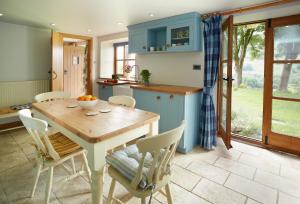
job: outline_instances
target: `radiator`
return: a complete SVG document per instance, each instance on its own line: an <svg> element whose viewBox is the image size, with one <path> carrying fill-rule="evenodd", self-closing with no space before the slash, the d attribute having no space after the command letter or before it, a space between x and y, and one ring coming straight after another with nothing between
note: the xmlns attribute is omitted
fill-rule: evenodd
<svg viewBox="0 0 300 204"><path fill-rule="evenodd" d="M50 80L36 80L32 81L26 81L4 82L0 82L0 108L3 107L8 107L12 105L29 103L34 101L34 96L41 93L50 91Z"/></svg>

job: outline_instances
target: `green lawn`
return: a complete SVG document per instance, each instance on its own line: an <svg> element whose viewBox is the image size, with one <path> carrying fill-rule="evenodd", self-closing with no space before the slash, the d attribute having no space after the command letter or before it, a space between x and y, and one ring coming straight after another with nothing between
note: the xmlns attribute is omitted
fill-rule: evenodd
<svg viewBox="0 0 300 204"><path fill-rule="evenodd" d="M232 131L236 133L256 139L261 139L262 122L263 102L263 93L262 89L248 88L241 88L237 89L233 89L232 96ZM300 102L292 102L276 100L273 100L272 127L272 131L276 132L300 137ZM288 96L297 98L296 95L289 94L284 96Z"/></svg>

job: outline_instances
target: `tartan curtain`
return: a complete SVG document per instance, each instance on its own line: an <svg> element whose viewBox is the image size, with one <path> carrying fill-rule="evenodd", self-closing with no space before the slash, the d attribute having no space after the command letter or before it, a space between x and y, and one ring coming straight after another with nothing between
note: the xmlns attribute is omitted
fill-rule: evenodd
<svg viewBox="0 0 300 204"><path fill-rule="evenodd" d="M214 102L214 89L217 78L218 72L220 54L220 50L221 20L221 16L213 16L203 20L204 26L204 41L205 59L204 82L204 88L201 109L201 118L202 116L201 125L201 131L200 146L206 149L210 150L214 148L217 144L216 136L217 132L216 125L217 125Z"/></svg>

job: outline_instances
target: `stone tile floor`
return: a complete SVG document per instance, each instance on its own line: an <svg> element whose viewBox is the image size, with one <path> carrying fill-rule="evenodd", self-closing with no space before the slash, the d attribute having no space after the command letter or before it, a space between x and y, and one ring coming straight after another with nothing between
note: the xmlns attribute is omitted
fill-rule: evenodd
<svg viewBox="0 0 300 204"><path fill-rule="evenodd" d="M185 155L177 153L174 160L173 173L173 177L171 187L173 198L175 204L206 204L210 203L223 204L254 204L258 203L279 204L300 204L300 158L290 155L266 150L256 147L232 141L233 148L227 151L220 140L218 147L213 151L206 151L197 147L190 153ZM43 203L45 184L45 173L43 173L39 181L35 197L32 200L29 196L33 181L35 172L35 164L33 152L34 150L30 144L32 141L25 129L19 129L0 133L0 203ZM90 187L85 176L80 176L60 186L54 184L53 191L51 195L51 203L56 204L62 203L64 204L91 203ZM132 204L139 203L139 200L135 198L129 199L126 191L122 186L118 185L115 195L119 200L124 201L129 200L128 203ZM54 171L54 180L57 181L68 173L62 168L57 166ZM160 193L154 194L153 204L166 203L166 199ZM110 179L108 175L105 175L105 180L104 195L107 196L110 184ZM76 158L76 163L81 164L81 158Z"/></svg>

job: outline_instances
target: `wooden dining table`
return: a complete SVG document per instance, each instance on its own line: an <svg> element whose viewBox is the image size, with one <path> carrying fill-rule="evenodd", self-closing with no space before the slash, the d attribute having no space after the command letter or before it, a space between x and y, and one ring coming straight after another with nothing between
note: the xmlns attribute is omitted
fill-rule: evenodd
<svg viewBox="0 0 300 204"><path fill-rule="evenodd" d="M34 116L47 121L52 126L73 141L82 147L87 150L88 161L91 172L91 181L92 203L95 204L103 203L103 186L104 168L106 164L105 158L107 151L133 140L144 135L150 136L158 134L158 122L160 118L158 114L141 110L110 104L105 101L98 101L97 105L91 110L87 110L83 109L79 106L72 108L67 108L71 104L77 104L76 99L67 99L63 100L59 100L32 104ZM96 111L99 114L92 116L87 116L86 112ZM109 109L110 111L106 113L101 113L100 110L105 110Z"/></svg>

